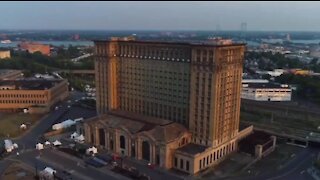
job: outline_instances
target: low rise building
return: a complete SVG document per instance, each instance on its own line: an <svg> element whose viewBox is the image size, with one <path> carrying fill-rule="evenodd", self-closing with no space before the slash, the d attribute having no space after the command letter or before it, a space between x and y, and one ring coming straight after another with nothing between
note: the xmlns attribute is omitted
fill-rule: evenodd
<svg viewBox="0 0 320 180"><path fill-rule="evenodd" d="M287 85L283 85L268 83L242 83L242 87L241 98L246 99L258 101L291 101L292 89Z"/></svg>
<svg viewBox="0 0 320 180"><path fill-rule="evenodd" d="M51 107L58 102L64 100L68 95L68 84L66 80L46 80L24 79L18 80L4 80L0 81L0 111L19 111L26 110L31 113L40 113L49 112Z"/></svg>
<svg viewBox="0 0 320 180"><path fill-rule="evenodd" d="M30 53L40 52L44 55L45 55L49 56L50 54L50 45L48 45L32 42L23 42L18 45L18 46L20 50L26 51Z"/></svg>
<svg viewBox="0 0 320 180"><path fill-rule="evenodd" d="M4 59L12 57L11 56L10 50L0 50L0 59Z"/></svg>

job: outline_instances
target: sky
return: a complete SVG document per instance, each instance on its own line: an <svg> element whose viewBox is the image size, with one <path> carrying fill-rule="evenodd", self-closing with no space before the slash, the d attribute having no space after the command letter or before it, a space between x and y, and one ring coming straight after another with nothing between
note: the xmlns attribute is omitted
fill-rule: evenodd
<svg viewBox="0 0 320 180"><path fill-rule="evenodd" d="M222 30L239 30L242 22L247 23L247 31L320 31L320 2L229 2L201 2L197 1L191 2L177 2L171 1L147 2L141 1L135 2L131 1L113 2L87 2L83 1L79 2L72 1L58 2L20 2L0 1L0 29L17 29L72 30L210 30L215 30L219 27Z"/></svg>

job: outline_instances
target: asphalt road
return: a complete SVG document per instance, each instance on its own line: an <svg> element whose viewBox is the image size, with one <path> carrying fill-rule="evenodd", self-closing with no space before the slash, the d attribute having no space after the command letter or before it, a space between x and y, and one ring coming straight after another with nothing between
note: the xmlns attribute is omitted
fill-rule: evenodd
<svg viewBox="0 0 320 180"><path fill-rule="evenodd" d="M313 160L316 159L316 156L319 151L319 149L308 147L303 150L294 157L284 168L279 171L271 173L263 173L257 176L249 177L244 177L232 178L238 180L244 180L242 179L249 180L313 180L313 178L307 173L307 169L311 167L312 167Z"/></svg>
<svg viewBox="0 0 320 180"><path fill-rule="evenodd" d="M126 179L119 175L115 175L111 172L104 170L105 172L99 170L99 169L91 167L85 167L82 162L80 159L72 158L68 158L64 153L57 150L49 149L39 151L37 150L28 151L18 156L14 156L9 159L25 163L26 164L39 170L43 170L46 167L51 167L59 172L66 171L71 174L72 179L87 180L104 180L108 179L113 180ZM81 162L80 164L77 163Z"/></svg>

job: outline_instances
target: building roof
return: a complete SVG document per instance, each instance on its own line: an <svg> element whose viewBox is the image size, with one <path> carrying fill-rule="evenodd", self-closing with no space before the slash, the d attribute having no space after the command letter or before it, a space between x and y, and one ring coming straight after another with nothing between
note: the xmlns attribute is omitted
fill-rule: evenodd
<svg viewBox="0 0 320 180"><path fill-rule="evenodd" d="M14 86L14 88L12 89L19 90L42 90L49 89L55 86L56 84L61 82L63 80L58 79L50 80L44 80L24 79L21 79L17 80L1 80L0 82L0 86Z"/></svg>
<svg viewBox="0 0 320 180"><path fill-rule="evenodd" d="M204 152L208 147L202 145L191 143L189 144L188 144L176 150L178 151L186 153L193 155L197 155L196 154Z"/></svg>
<svg viewBox="0 0 320 180"><path fill-rule="evenodd" d="M146 44L163 45L162 44L170 45L174 45L191 46L205 46L216 47L235 46L242 46L246 45L246 43L240 42L234 42L230 44L220 44L213 41L193 41L189 40L185 41L151 41L143 40L145 41L139 40L127 40L129 41L121 40L112 40L106 39L108 40L94 40L93 39L94 43L100 42L104 43L113 42L127 43Z"/></svg>
<svg viewBox="0 0 320 180"><path fill-rule="evenodd" d="M264 89L273 88L288 89L290 89L290 87L284 85L271 83L243 83L243 85L248 85L247 86L249 88ZM244 87L246 86L244 86L242 86Z"/></svg>
<svg viewBox="0 0 320 180"><path fill-rule="evenodd" d="M126 118L134 120L141 122L148 123L156 125L163 125L171 123L172 121L165 119L149 116L144 115L130 112L128 111L117 110L113 110L108 113L110 114Z"/></svg>
<svg viewBox="0 0 320 180"><path fill-rule="evenodd" d="M172 122L172 123L165 125L155 126L157 127L153 128L146 133L150 134L153 137L158 141L160 141L169 142L174 140L177 138L182 136L187 130L185 127L180 124Z"/></svg>
<svg viewBox="0 0 320 180"><path fill-rule="evenodd" d="M134 113L127 113L127 115L130 114L135 118L133 118L121 116L115 113L108 113L110 114L106 114L92 118L91 119L86 121L86 123L97 122L101 123L102 125L110 128L121 129L125 129L129 131L132 135L140 133L144 133L148 135L154 139L154 140L167 143L181 137L183 134L188 132L188 131L184 126L177 123L171 121L166 124L162 124L152 123L145 121L135 119L138 117L144 117L139 115L134 115Z"/></svg>

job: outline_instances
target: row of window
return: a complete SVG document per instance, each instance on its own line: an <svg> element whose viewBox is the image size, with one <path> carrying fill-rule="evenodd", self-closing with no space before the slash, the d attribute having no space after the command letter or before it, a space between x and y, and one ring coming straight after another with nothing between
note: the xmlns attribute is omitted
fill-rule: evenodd
<svg viewBox="0 0 320 180"><path fill-rule="evenodd" d="M47 101L33 100L0 100L0 103L9 104L45 104L46 102Z"/></svg>
<svg viewBox="0 0 320 180"><path fill-rule="evenodd" d="M0 94L0 98L44 98L45 96L46 95L36 94Z"/></svg>
<svg viewBox="0 0 320 180"><path fill-rule="evenodd" d="M173 58L190 59L190 55L189 51L182 48L176 48L160 47L156 47L141 45L119 45L118 48L113 48L109 53L106 47L104 46L97 46L96 51L96 53L101 54L107 55L107 53L111 55L117 56L128 57L158 57Z"/></svg>
<svg viewBox="0 0 320 180"><path fill-rule="evenodd" d="M200 159L199 162L199 169L202 169L210 165L215 161L218 160L230 152L234 151L235 149L235 143L231 143L223 147L212 153L206 157L203 157L203 159Z"/></svg>

